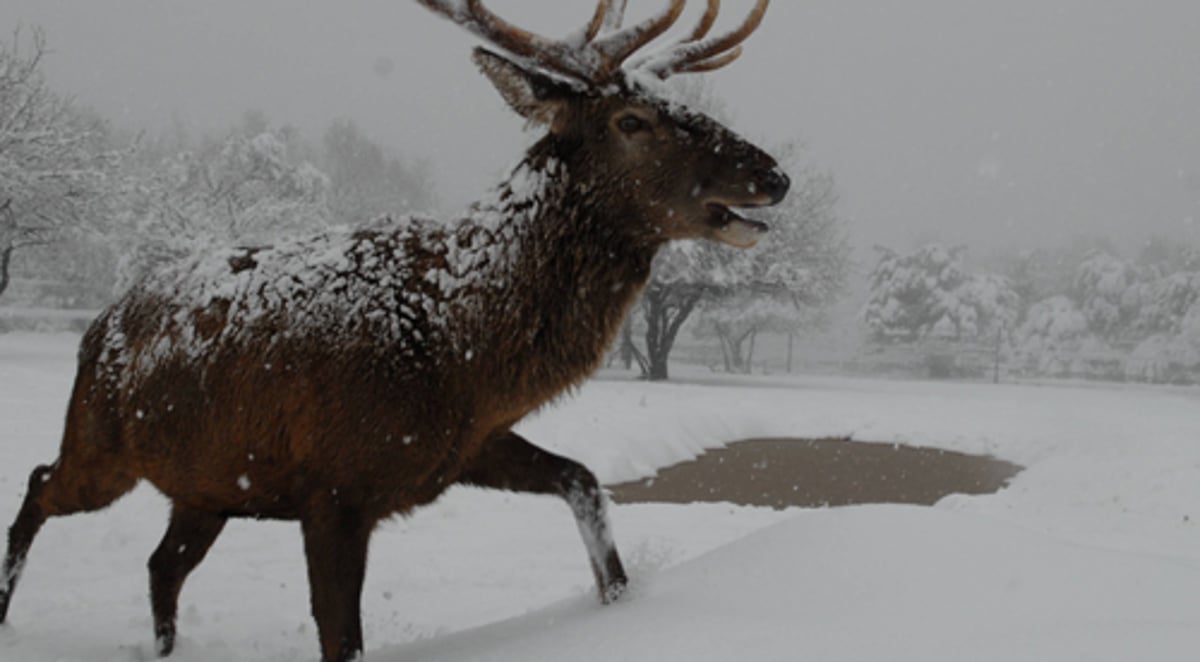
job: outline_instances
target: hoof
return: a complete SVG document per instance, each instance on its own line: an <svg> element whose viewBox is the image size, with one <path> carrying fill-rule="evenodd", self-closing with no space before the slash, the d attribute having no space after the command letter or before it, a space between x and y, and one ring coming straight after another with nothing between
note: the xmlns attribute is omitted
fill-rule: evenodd
<svg viewBox="0 0 1200 662"><path fill-rule="evenodd" d="M628 588L628 580L624 577L612 581L600 591L600 599L602 604L610 604L620 599L626 592Z"/></svg>
<svg viewBox="0 0 1200 662"><path fill-rule="evenodd" d="M168 656L173 652L175 645L175 633L173 628L159 628L159 632L156 633L155 644L155 653L160 658L164 658Z"/></svg>
<svg viewBox="0 0 1200 662"><path fill-rule="evenodd" d="M0 625L5 624L10 602L11 592L9 588L10 581L2 581L5 585L0 590Z"/></svg>

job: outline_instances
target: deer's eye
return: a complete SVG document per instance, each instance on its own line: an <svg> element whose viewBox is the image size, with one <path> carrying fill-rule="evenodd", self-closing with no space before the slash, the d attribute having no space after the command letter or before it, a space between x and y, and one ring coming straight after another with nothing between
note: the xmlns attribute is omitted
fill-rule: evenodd
<svg viewBox="0 0 1200 662"><path fill-rule="evenodd" d="M623 132L629 134L648 129L649 125L645 120L635 115L629 114L618 119L617 124L618 128Z"/></svg>

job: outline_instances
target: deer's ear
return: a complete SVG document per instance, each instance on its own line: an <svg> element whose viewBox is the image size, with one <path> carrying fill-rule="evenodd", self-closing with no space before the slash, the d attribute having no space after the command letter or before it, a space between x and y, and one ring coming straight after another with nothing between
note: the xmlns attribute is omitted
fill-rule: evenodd
<svg viewBox="0 0 1200 662"><path fill-rule="evenodd" d="M503 57L485 49L476 47L473 52L472 59L482 72L492 83L512 109L532 123L554 127L556 119L570 97L575 93L567 86L539 73L530 71Z"/></svg>

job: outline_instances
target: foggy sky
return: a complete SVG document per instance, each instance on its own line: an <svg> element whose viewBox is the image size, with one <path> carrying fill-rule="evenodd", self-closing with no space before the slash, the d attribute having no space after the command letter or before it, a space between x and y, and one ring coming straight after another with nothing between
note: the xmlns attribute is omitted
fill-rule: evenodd
<svg viewBox="0 0 1200 662"><path fill-rule="evenodd" d="M805 143L807 162L834 173L856 245L885 244L904 249L928 240L970 243L977 254L994 245L1028 246L1085 234L1110 234L1127 248L1155 233L1200 243L1200 2L1188 0L775 0L739 62L711 76L733 115L733 128L767 145L792 140ZM352 117L376 140L434 162L440 195L447 208L461 207L501 177L531 139L468 60L472 37L409 0L347 0L315 2L276 0L6 0L0 4L0 26L43 25L53 52L45 64L51 84L127 128L169 126L174 115L195 134L222 130L251 108L265 111L275 125L296 124L314 141L333 118ZM494 0L488 5L517 24L558 36L584 23L594 6L591 0ZM751 0L726 0L720 29L745 15ZM629 20L661 7L666 0L633 0ZM689 28L702 2L694 0L680 23Z"/></svg>

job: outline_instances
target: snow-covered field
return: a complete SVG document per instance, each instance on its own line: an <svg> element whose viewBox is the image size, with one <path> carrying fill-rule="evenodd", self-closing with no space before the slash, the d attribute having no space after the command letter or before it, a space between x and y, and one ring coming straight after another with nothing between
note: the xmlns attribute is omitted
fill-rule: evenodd
<svg viewBox="0 0 1200 662"><path fill-rule="evenodd" d="M682 370L685 383L645 384L608 374L522 426L528 437L587 463L606 481L635 478L721 443L748 437L842 435L990 453L1029 467L998 495L946 498L933 508L886 505L779 512L720 504L615 506L612 513L616 537L635 583L628 599L607 608L597 605L582 545L566 507L554 499L457 489L412 518L386 523L374 537L363 602L369 660L912 660L1187 660L1200 652L1200 390L1084 385L990 385L811 378L729 378ZM141 488L105 512L52 521L41 531L0 639L0 661L146 660L153 656L145 561L166 526L166 503L150 489ZM312 660L318 657L298 531L294 524L238 521L230 525L183 591L177 660ZM54 458L73 367L75 335L11 334L0 336L0 523L12 521L32 466Z"/></svg>

